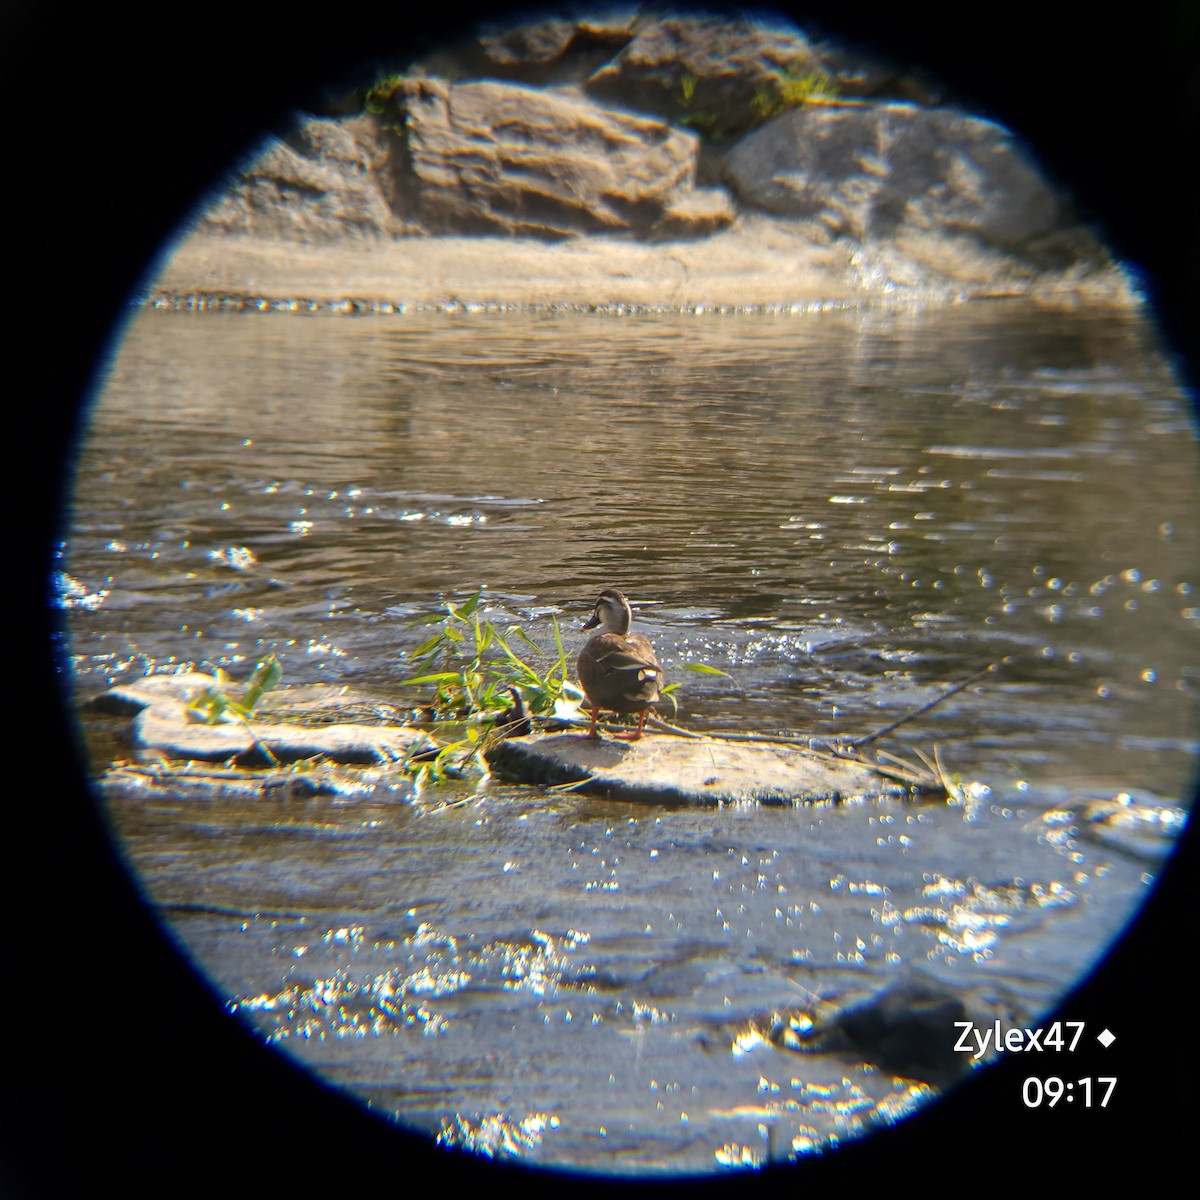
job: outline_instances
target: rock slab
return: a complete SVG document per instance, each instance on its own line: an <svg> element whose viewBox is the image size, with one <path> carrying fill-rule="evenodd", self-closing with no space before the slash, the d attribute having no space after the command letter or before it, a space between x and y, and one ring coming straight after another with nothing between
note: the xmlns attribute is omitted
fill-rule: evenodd
<svg viewBox="0 0 1200 1200"><path fill-rule="evenodd" d="M684 804L714 804L740 802L781 805L905 795L908 789L864 765L782 744L733 742L712 738L688 738L650 734L633 743L606 738L593 741L582 734L543 734L501 742L487 754L493 772L514 782L545 784L578 784L574 790L615 799Z"/></svg>
<svg viewBox="0 0 1200 1200"><path fill-rule="evenodd" d="M364 766L403 762L411 753L432 745L420 730L399 726L341 722L307 725L255 717L248 722L231 719L210 725L188 710L188 705L206 690L219 686L216 678L198 672L152 676L110 689L91 703L95 710L133 717L133 743L138 754L160 754L185 761L215 763L232 762L242 767L320 759L339 764Z"/></svg>

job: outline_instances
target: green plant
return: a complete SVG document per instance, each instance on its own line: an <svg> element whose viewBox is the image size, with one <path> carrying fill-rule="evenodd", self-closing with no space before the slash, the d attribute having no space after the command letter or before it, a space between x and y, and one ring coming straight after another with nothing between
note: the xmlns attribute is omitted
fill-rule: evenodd
<svg viewBox="0 0 1200 1200"><path fill-rule="evenodd" d="M406 76L396 73L390 73L380 77L365 93L363 101L364 110L378 118L382 126L394 136L404 139L407 120L407 96L405 86Z"/></svg>
<svg viewBox="0 0 1200 1200"><path fill-rule="evenodd" d="M417 672L399 686L433 688L423 710L434 724L450 727L457 736L413 760L414 781L418 784L460 777L472 766L480 767L489 737L502 736L514 720L555 715L568 720L577 715L579 692L568 680L569 663L556 618L551 618L555 649L548 653L518 624L503 630L481 616L482 588L462 604L445 602L444 613L422 618L422 623L439 627L407 656ZM512 647L519 641L523 643L521 656Z"/></svg>
<svg viewBox="0 0 1200 1200"><path fill-rule="evenodd" d="M404 76L397 73L390 73L380 77L367 91L364 97L364 109L378 116L389 115L398 103L397 94L403 92Z"/></svg>
<svg viewBox="0 0 1200 1200"><path fill-rule="evenodd" d="M840 98L840 85L826 72L819 69L803 74L792 68L786 72L776 72L770 83L757 89L751 101L751 106L758 118L765 121L789 109L808 104L845 104Z"/></svg>
<svg viewBox="0 0 1200 1200"><path fill-rule="evenodd" d="M710 111L693 109L698 78L691 74L685 73L679 79L680 95L678 118L680 124L690 127L707 136L712 136L717 123L717 115Z"/></svg>
<svg viewBox="0 0 1200 1200"><path fill-rule="evenodd" d="M568 661L557 620L551 618L556 651L551 657L518 625L511 625L503 632L479 615L482 589L460 605L446 602L445 614L425 617L423 621L440 627L407 657L419 673L403 681L401 686L435 686L428 710L434 721L492 723L511 711L511 691L514 687L532 714L543 717L569 706L574 689L568 683ZM537 657L537 664L516 654L509 643L519 638Z"/></svg>
<svg viewBox="0 0 1200 1200"><path fill-rule="evenodd" d="M233 683L232 678L219 666L215 672L216 684L197 695L188 705L186 711L209 725L214 725L230 717L245 722L266 692L277 685L282 677L282 667L276 655L272 653L264 657L257 665L239 700L232 699L225 690Z"/></svg>
<svg viewBox="0 0 1200 1200"><path fill-rule="evenodd" d="M256 734L249 721L252 712L266 692L278 684L282 676L282 666L275 654L271 653L264 657L257 665L239 700L232 699L225 690L234 682L222 668L217 667L215 672L216 684L194 697L185 710L187 714L210 725L232 719L244 725L271 763L278 767L278 760L267 745Z"/></svg>

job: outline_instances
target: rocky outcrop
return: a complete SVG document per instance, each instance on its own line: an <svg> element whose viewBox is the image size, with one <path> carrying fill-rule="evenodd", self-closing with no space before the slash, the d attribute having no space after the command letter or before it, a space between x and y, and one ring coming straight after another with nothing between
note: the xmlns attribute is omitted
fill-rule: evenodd
<svg viewBox="0 0 1200 1200"><path fill-rule="evenodd" d="M740 135L782 108L784 86L823 70L820 57L800 31L784 23L734 18L673 16L639 23L631 41L587 80L584 87L589 94L610 103L635 108L696 129L710 139L723 140Z"/></svg>
<svg viewBox="0 0 1200 1200"><path fill-rule="evenodd" d="M517 82L535 86L581 85L635 37L640 18L631 10L624 13L599 11L594 14L571 17L542 17L531 21L483 26L477 33L456 44L438 49L412 65L412 74L442 78L454 82L483 78Z"/></svg>
<svg viewBox="0 0 1200 1200"><path fill-rule="evenodd" d="M248 262L247 243L271 247L286 282L228 289L228 300L318 302L331 285L307 289L275 244L316 249L371 248L373 268L348 280L349 258L322 267L350 296L369 295L385 307L417 303L523 302L644 303L645 281L672 307L671 288L686 290L685 303L720 305L842 302L846 294L929 300L992 296L1092 295L1104 302L1132 303L1134 289L1012 135L1000 125L939 104L935 88L834 46L814 43L788 23L739 17L619 15L542 20L487 30L372 85L357 115L308 119L285 141L273 140L229 182L198 221L205 275L220 275L221 238ZM567 241L603 246L614 280L583 279L567 254L521 288L519 244ZM459 255L453 239L474 239L483 271L460 278L450 262L428 279L414 273L416 239ZM734 290L722 284L770 243L809 248ZM650 277L621 254L668 240ZM187 295L206 304L213 291L199 277L174 283L168 301ZM776 276L800 263L806 278L780 296ZM684 242L701 248L684 262Z"/></svg>

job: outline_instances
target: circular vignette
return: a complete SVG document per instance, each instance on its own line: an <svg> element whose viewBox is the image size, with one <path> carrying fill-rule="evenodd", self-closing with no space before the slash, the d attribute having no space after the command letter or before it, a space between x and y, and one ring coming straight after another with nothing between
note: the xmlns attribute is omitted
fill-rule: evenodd
<svg viewBox="0 0 1200 1200"><path fill-rule="evenodd" d="M4 16L5 66L15 100L9 161L30 175L8 191L8 227L25 251L15 275L18 437L28 499L18 522L18 632L23 708L31 685L35 735L18 751L27 770L8 856L17 861L10 991L20 1007L20 1097L5 1117L0 1180L10 1194L54 1195L106 1174L145 1187L184 1177L203 1185L321 1178L405 1184L436 1168L442 1185L494 1186L493 1167L444 1154L373 1118L261 1044L221 1010L141 903L88 793L60 689L45 588L83 405L114 346L131 297L180 223L239 153L264 131L282 129L320 91L379 63L385 46L405 58L461 33L473 18L507 11L496 5L417 15L401 10L221 19L196 15L167 21L147 6L59 16L25 3ZM1196 217L1184 194L1181 149L1195 140L1193 18L1181 5L1150 4L1123 28L1022 1L965 23L957 5L913 14L897 6L779 6L800 23L922 66L977 110L1002 121L1027 140L1054 178L1067 185L1116 252L1138 269L1180 370L1196 386ZM1196 835L1190 830L1135 924L1070 1002L1074 1016L1103 1024L1120 1017L1127 1029L1113 1067L1135 1089L1139 1065L1182 1036L1161 1019L1182 952L1183 871L1194 863ZM1010 1138L1022 1063L1010 1060L895 1129L802 1168L805 1182L865 1180L884 1173L987 1165L992 1176L1022 1182L1036 1169L1024 1155L978 1151L988 1129ZM119 1044L93 1037L88 1012L122 1005L133 987L154 987L162 1016L142 1016ZM600 1188L601 1184L512 1168L516 1186ZM1054 1127L1094 1136L1101 1127L1077 1109ZM1018 1142L1045 1136L1045 1115L1018 1120ZM1074 1178L1088 1178L1088 1163L1075 1162Z"/></svg>

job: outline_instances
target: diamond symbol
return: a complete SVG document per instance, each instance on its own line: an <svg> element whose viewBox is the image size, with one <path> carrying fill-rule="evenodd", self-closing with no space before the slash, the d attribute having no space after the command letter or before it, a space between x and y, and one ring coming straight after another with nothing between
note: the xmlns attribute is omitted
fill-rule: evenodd
<svg viewBox="0 0 1200 1200"><path fill-rule="evenodd" d="M1117 1038L1106 1028L1097 1036L1097 1040L1107 1049Z"/></svg>

